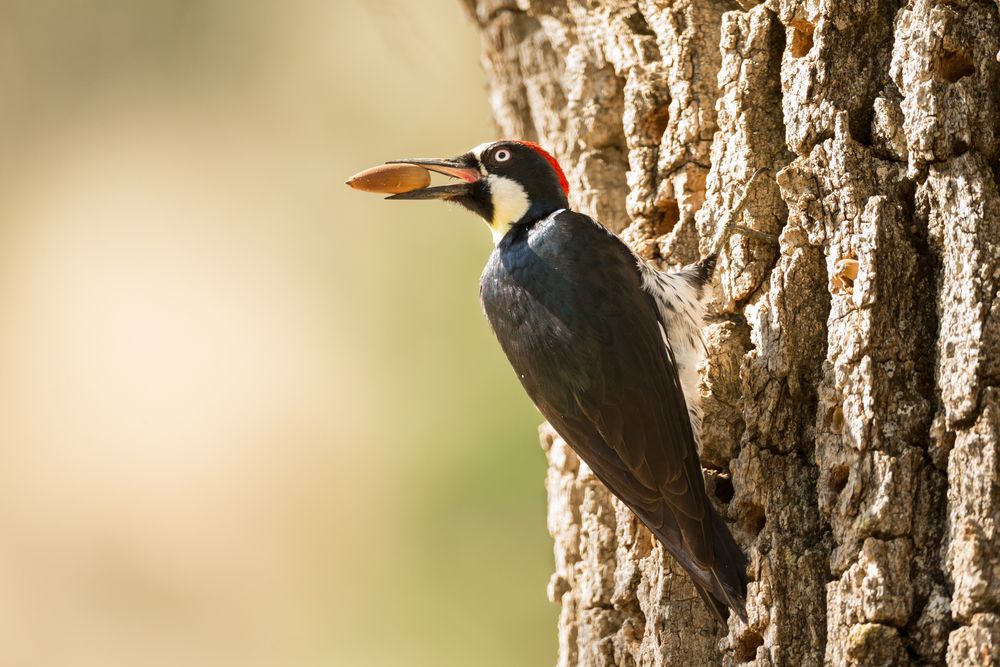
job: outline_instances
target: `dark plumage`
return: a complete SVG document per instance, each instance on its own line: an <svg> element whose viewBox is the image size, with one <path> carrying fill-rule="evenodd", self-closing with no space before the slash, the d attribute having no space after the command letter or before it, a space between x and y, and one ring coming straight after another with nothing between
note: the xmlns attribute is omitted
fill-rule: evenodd
<svg viewBox="0 0 1000 667"><path fill-rule="evenodd" d="M700 420L694 395L685 400L684 383L692 387L700 333L700 292L714 270L715 253L680 274L660 274L643 264L623 242L586 216L567 210L567 182L554 159L535 145L509 141L482 146L451 160L405 160L465 181L396 195L392 199L442 199L457 202L486 219L497 243L482 276L481 295L485 313L514 370L536 406L609 489L629 507L688 572L708 606L722 620L730 607L745 620L746 560L724 522L714 510L705 492L692 419Z"/></svg>
<svg viewBox="0 0 1000 667"><path fill-rule="evenodd" d="M481 283L482 304L496 336L532 401L616 497L626 503L691 575L702 596L721 619L729 606L742 616L746 595L745 558L707 498L690 423L669 348L665 346L656 304L644 288L635 257L626 246L586 216L566 210L541 220L527 220L514 226L497 246L484 271Z"/></svg>

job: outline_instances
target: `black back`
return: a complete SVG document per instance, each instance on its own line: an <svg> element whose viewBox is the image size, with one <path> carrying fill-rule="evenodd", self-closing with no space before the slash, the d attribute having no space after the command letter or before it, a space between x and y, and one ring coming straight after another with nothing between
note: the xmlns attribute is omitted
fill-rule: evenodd
<svg viewBox="0 0 1000 667"><path fill-rule="evenodd" d="M497 246L484 271L481 283L482 305L494 331L526 391L542 413L615 495L627 504L687 570L716 613L730 605L742 614L745 585L745 559L707 498L684 397L653 298L643 290L635 255L619 240L588 217L565 210L541 221L516 225Z"/></svg>

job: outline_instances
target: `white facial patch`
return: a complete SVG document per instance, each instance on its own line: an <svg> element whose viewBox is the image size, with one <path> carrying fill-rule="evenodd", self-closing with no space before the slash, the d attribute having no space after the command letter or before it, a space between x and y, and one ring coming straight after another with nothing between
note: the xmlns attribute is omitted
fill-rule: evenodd
<svg viewBox="0 0 1000 667"><path fill-rule="evenodd" d="M487 173L485 166L483 164L482 155L496 142L486 142L475 147L470 151L475 157L480 166L480 172L485 176Z"/></svg>
<svg viewBox="0 0 1000 667"><path fill-rule="evenodd" d="M471 149L471 153L480 161L484 152L496 142L487 142L479 145Z"/></svg>
<svg viewBox="0 0 1000 667"><path fill-rule="evenodd" d="M490 226L494 239L495 244L501 240L511 226L527 213L530 206L528 195L517 181L504 177L490 174L486 179L491 195L493 210L493 216Z"/></svg>

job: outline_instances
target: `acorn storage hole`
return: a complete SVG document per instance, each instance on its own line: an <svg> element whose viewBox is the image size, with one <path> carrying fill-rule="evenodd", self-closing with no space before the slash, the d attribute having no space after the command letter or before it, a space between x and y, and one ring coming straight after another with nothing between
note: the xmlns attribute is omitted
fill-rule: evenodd
<svg viewBox="0 0 1000 667"><path fill-rule="evenodd" d="M843 431L844 421L844 414L841 406L837 404L830 414L830 424L834 433L840 433Z"/></svg>
<svg viewBox="0 0 1000 667"><path fill-rule="evenodd" d="M849 468L845 465L837 465L830 472L828 485L830 490L836 495L840 494L846 486L849 478Z"/></svg>
<svg viewBox="0 0 1000 667"><path fill-rule="evenodd" d="M747 631L734 642L734 656L738 662L749 662L755 659L757 654L757 649L764 645L764 639L760 633L753 631Z"/></svg>
<svg viewBox="0 0 1000 667"><path fill-rule="evenodd" d="M671 232L678 222L680 217L679 202L675 199L671 198L665 200L657 206L657 215L652 222L654 237L661 237Z"/></svg>
<svg viewBox="0 0 1000 667"><path fill-rule="evenodd" d="M791 23L792 31L791 53L793 57L800 58L805 55L812 49L813 43L813 34L815 30L815 24L804 20L796 20Z"/></svg>
<svg viewBox="0 0 1000 667"><path fill-rule="evenodd" d="M714 485L714 495L721 503L728 504L732 500L735 494L735 490L731 480L727 477L720 476L715 478Z"/></svg>
<svg viewBox="0 0 1000 667"><path fill-rule="evenodd" d="M756 536L763 530L766 524L766 515L763 508L759 505L755 504L751 504L747 508L744 515L746 529L751 535Z"/></svg>
<svg viewBox="0 0 1000 667"><path fill-rule="evenodd" d="M936 74L942 79L951 83L955 83L960 79L975 73L975 67L970 57L962 51L945 49L936 56L934 64Z"/></svg>

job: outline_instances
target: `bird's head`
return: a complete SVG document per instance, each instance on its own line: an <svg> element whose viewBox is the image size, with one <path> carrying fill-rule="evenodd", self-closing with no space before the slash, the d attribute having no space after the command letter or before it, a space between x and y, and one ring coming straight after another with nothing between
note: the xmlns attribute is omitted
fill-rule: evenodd
<svg viewBox="0 0 1000 667"><path fill-rule="evenodd" d="M555 211L567 207L568 182L557 161L537 144L519 141L501 141L481 145L462 155L449 159L413 159L393 161L392 163L415 165L459 179L464 182L424 188L391 196L389 199L441 199L458 203L479 215L488 223L496 243L518 222L542 218Z"/></svg>

